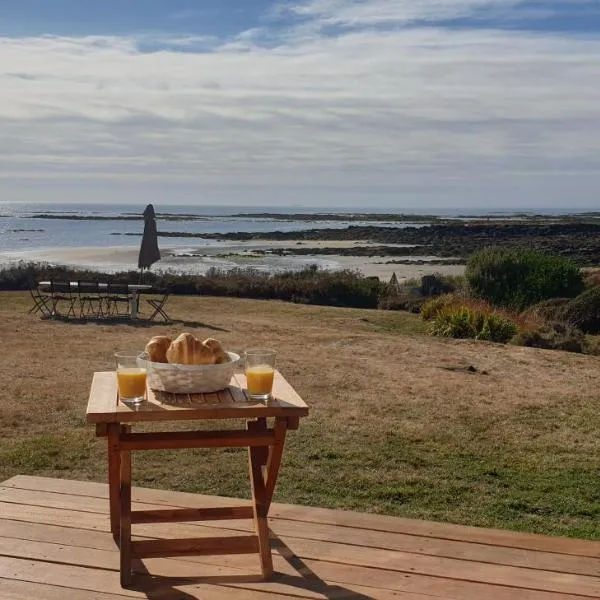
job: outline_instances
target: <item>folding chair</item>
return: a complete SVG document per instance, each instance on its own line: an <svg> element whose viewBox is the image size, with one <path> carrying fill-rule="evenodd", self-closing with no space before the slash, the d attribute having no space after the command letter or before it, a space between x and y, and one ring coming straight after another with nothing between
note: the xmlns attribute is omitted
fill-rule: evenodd
<svg viewBox="0 0 600 600"><path fill-rule="evenodd" d="M42 313L42 317L48 317L52 315L52 309L50 305L51 301L51 297L46 294L42 294L37 287L32 285L29 290L31 296L33 300L34 305L27 311L31 314L34 314L38 312Z"/></svg>
<svg viewBox="0 0 600 600"><path fill-rule="evenodd" d="M69 281L62 281L50 280L50 296L52 304L51 316L71 316L75 317L75 304L77 300L77 296L73 292L71 285ZM67 303L68 309L65 315L61 315L61 313L56 309L61 301Z"/></svg>
<svg viewBox="0 0 600 600"><path fill-rule="evenodd" d="M153 310L148 319L149 321L153 321L160 316L166 323L170 323L170 316L165 312L164 306L167 300L170 295L170 291L168 289L158 293L162 293L162 296L158 298L151 298L146 300Z"/></svg>
<svg viewBox="0 0 600 600"><path fill-rule="evenodd" d="M128 288L128 284L114 283L109 282L107 286L107 295L104 297L106 302L107 311L105 315L111 317L130 316L131 312L131 303L132 297ZM120 306L126 306L126 311L122 313L119 309Z"/></svg>
<svg viewBox="0 0 600 600"><path fill-rule="evenodd" d="M102 307L103 303L103 298L101 295L98 282L90 282L78 281L77 288L80 312L80 318L84 318L90 316L98 318L103 316L103 311Z"/></svg>

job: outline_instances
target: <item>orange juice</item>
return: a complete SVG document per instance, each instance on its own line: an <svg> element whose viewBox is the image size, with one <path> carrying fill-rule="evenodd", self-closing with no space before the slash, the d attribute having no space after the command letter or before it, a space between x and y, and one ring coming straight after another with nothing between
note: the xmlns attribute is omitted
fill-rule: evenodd
<svg viewBox="0 0 600 600"><path fill-rule="evenodd" d="M145 395L146 385L146 369L142 368L135 368L122 368L117 371L117 377L119 393L120 397L126 399L143 397Z"/></svg>
<svg viewBox="0 0 600 600"><path fill-rule="evenodd" d="M248 391L251 396L269 396L272 390L274 375L274 370L271 366L263 365L259 365L255 366L249 367L246 370L247 384Z"/></svg>

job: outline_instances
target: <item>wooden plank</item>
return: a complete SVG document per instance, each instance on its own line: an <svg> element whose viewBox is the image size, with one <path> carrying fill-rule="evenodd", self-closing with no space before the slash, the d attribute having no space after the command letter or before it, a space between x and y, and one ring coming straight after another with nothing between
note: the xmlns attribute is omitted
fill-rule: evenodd
<svg viewBox="0 0 600 600"><path fill-rule="evenodd" d="M254 535L248 536L196 538L147 540L136 541L132 543L132 556L138 558L152 557L156 558L178 556L198 556L232 554L250 554L258 552L258 538Z"/></svg>
<svg viewBox="0 0 600 600"><path fill-rule="evenodd" d="M503 548L511 548L563 555L600 558L600 541L584 540L449 524L339 510L272 503L269 518L289 522L303 529L306 524L340 526L350 529L354 528L362 530L361 535L365 532L393 533L427 539L453 541ZM50 498L57 499L57 493L69 496L80 496L88 498L82 506L88 506L91 497L98 499L108 499L108 489L105 484L30 476L15 476L0 486L0 501L11 489L15 490L49 492L38 501L48 504ZM132 489L132 497L135 501L159 506L178 507L231 506L239 504L239 499L137 487ZM25 496L20 495L10 501L26 501ZM101 512L103 504L97 503ZM415 540L416 545L423 540Z"/></svg>
<svg viewBox="0 0 600 600"><path fill-rule="evenodd" d="M264 446L275 443L274 433L270 430L263 433L253 433L240 430L227 430L225 431L180 431L124 434L120 436L120 444L123 449L134 450L197 448Z"/></svg>
<svg viewBox="0 0 600 600"><path fill-rule="evenodd" d="M222 393L204 394L201 402L186 402L182 404L161 403L152 390L148 390L147 401L136 407L130 407L117 401L117 388L115 372L98 372L94 374L86 419L92 423L117 421L123 422L201 419L241 418L282 416L299 417L308 415L308 407L280 374L276 373L274 384L274 399L268 403L257 402L247 399L236 375L231 379L228 396Z"/></svg>
<svg viewBox="0 0 600 600"><path fill-rule="evenodd" d="M2 600L89 600L113 600L131 597L161 600L273 600L280 598L289 598L319 600L330 598L361 600L431 600L433 596L375 589L358 585L344 586L296 576L286 576L285 583L271 582L267 584L255 581L252 575L247 573L229 575L222 569L211 568L205 576L190 576L190 568L179 569L180 562L163 559L159 562L166 568L176 564L173 576L162 574L158 577L136 573L135 589L117 589L113 581L117 577L106 571L48 563L30 563L17 559L10 559L10 566L24 577L54 581L54 584L17 581L13 579L0 579L0 590L15 590L16 595L2 596ZM28 590L45 594L50 586L62 590L63 596L57 596L55 592L48 597L41 595L23 595ZM157 559L147 559L148 563L154 570ZM437 600L453 600L444 595ZM69 585L78 585L85 589L76 589ZM102 588L102 577L106 582Z"/></svg>
<svg viewBox="0 0 600 600"><path fill-rule="evenodd" d="M444 540L384 532L270 518L270 527L277 535L289 538L299 538L325 542L332 541L358 545L367 549L371 547L429 555L500 564L577 574L598 575L598 559L502 547L466 542ZM45 511L38 507L24 504L22 509L16 503L28 502L22 490L7 489L7 497L13 504L0 505L7 518L28 518L30 512L36 520L43 522L60 522L70 526L85 526L85 521L79 511L93 511L100 516L98 523L105 523L106 499L88 499L84 505L78 496L69 497L65 495L36 492L31 502L36 505L45 504L51 507L63 508L59 512ZM245 522L231 522L222 525L233 534L253 530ZM155 524L153 528L137 529L140 533L144 532L151 536L174 535L174 529L157 529ZM181 535L197 535L187 529L177 529ZM158 505L137 503L135 508L150 508ZM210 536L215 531L206 525L201 528ZM217 533L222 533L223 529L219 528Z"/></svg>
<svg viewBox="0 0 600 600"><path fill-rule="evenodd" d="M63 597L70 600L69 589L74 589L134 598L152 598L158 600L182 600L182 598L220 600L273 600L281 596L276 592L246 589L248 585L242 585L238 588L230 582L224 586L219 584L219 577L226 582L222 569L212 569L215 585L210 584L210 574L205 583L195 584L160 578L150 576L136 575L136 589L121 588L116 573L112 576L110 571L100 569L48 562L36 562L29 560L6 557L1 559L0 579L20 580L47 585L61 586L66 591ZM305 598L317 598L314 594L307 592L295 596ZM386 600L393 597L388 594L378 597ZM10 573L10 577L3 577L3 571ZM33 597L38 600L43 598Z"/></svg>
<svg viewBox="0 0 600 600"><path fill-rule="evenodd" d="M72 588L66 588L62 586L51 585L6 579L0 579L0 592L2 600L114 600L122 600L127 597L120 594L110 594L94 591L89 591Z"/></svg>
<svg viewBox="0 0 600 600"><path fill-rule="evenodd" d="M432 556L428 556L370 548L281 536L281 540L290 548L294 555L305 561L310 560L336 562L341 564L370 567L376 569L394 570L399 573L424 575L432 577L441 577L453 580L467 579L475 582L531 589L592 596L600 592L600 580L596 577L591 577L491 564ZM193 534L202 526L177 524L169 526L168 532L180 536ZM158 525L149 526L146 535L159 535L155 529ZM72 523L71 513L63 518L66 523ZM55 516L50 514L48 518L56 522ZM90 519L94 515L80 513ZM29 507L25 507L24 513L30 512Z"/></svg>
<svg viewBox="0 0 600 600"><path fill-rule="evenodd" d="M116 417L117 407L117 396L118 392L116 376L115 372L96 372L93 376L86 412L86 420L91 423L104 422L109 422Z"/></svg>
<svg viewBox="0 0 600 600"><path fill-rule="evenodd" d="M251 506L238 506L236 507L187 508L181 509L137 510L132 512L132 524L147 523L172 522L177 521L181 522L204 521L245 519L253 519L253 510Z"/></svg>
<svg viewBox="0 0 600 600"><path fill-rule="evenodd" d="M106 437L108 434L108 424L106 423L96 423L95 429L95 433L96 437Z"/></svg>
<svg viewBox="0 0 600 600"><path fill-rule="evenodd" d="M472 582L409 574L399 576L397 571L352 566L310 559L304 559L288 554L286 548L279 548L285 559L274 554L275 568L281 574L277 581L285 583L289 577L291 585L299 585L295 577L301 573L304 585L310 584L310 578L338 584L354 589L355 585L374 586L385 589L455 598L473 597L482 600L582 600L581 596L566 595L502 586L494 586ZM110 534L55 526L24 523L14 523L3 521L1 531L5 531L7 523L14 537L13 547L3 546L2 551L12 556L39 560L52 558L64 563L104 567L117 562L117 553ZM151 573L174 576L209 574L211 565L227 567L230 573L232 568L248 573L253 571L255 558L249 555L230 555L207 557L187 557L185 561L202 562L202 566L190 567L187 573L172 561L161 559L149 559L146 563ZM52 542L58 546L23 543L21 538L27 535L36 540ZM113 558L105 554L87 553L85 549L94 549L98 548L110 551ZM75 545L81 548L67 548ZM0 557L0 570L3 561Z"/></svg>

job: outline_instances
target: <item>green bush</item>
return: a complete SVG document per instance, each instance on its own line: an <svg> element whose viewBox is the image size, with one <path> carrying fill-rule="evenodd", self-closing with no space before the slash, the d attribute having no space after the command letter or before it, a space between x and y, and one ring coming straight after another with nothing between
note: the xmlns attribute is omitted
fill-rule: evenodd
<svg viewBox="0 0 600 600"><path fill-rule="evenodd" d="M518 333L511 342L516 345L546 349L582 353L586 351L586 340L583 332L579 329L568 323L553 323L532 331L523 331Z"/></svg>
<svg viewBox="0 0 600 600"><path fill-rule="evenodd" d="M322 271L310 266L302 271L271 274L249 269L236 269L228 271L210 270L204 275L195 275L171 273L145 273L143 282L159 288L169 288L172 294L228 296L262 299L272 299L311 304L364 308L377 308L381 285L378 279L364 277L352 271ZM68 267L29 263L21 263L0 269L0 290L26 290L36 281L56 279L126 282L138 282L139 271L105 274L88 270L80 270Z"/></svg>
<svg viewBox="0 0 600 600"><path fill-rule="evenodd" d="M564 315L567 320L575 325L585 333L595 335L600 333L600 286L596 286L585 291L569 302L565 309Z"/></svg>
<svg viewBox="0 0 600 600"><path fill-rule="evenodd" d="M488 247L474 253L470 258L467 264L465 275L472 293L491 302L496 305L521 310L536 303L555 297L575 297L583 291L584 287L583 277L578 267L570 261L561 257L548 255L532 250L495 247Z"/></svg>
<svg viewBox="0 0 600 600"><path fill-rule="evenodd" d="M486 340L504 343L508 342L517 332L517 325L505 317L497 313L486 314L482 312L462 307L454 310L441 310L436 313L430 329L432 335L452 338Z"/></svg>

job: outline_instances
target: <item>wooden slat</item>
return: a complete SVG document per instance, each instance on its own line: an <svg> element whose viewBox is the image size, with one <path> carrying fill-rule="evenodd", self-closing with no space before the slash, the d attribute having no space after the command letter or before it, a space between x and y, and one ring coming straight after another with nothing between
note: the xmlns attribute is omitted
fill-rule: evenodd
<svg viewBox="0 0 600 600"><path fill-rule="evenodd" d="M161 564L164 570L172 569L172 574L163 571L159 577L137 573L135 577L135 585L129 590L119 588L111 581L117 577L109 571L55 564L9 559L10 565L19 575L37 580L48 580L54 584L26 582L26 590L33 590L33 595L2 596L2 600L92 600L113 600L131 597L158 600L272 600L283 598L293 599L322 600L329 597L350 600L432 600L432 596L415 593L398 592L355 585L348 586L309 579L299 576L286 576L285 581L264 583L255 581L250 573L241 571L233 575L228 575L226 570L213 567L206 570L205 576L197 576L184 562L165 559L147 559L143 562L154 570ZM0 590L11 589L20 582L0 578ZM52 595L48 597L43 595L50 585L63 590L63 596ZM436 600L455 600L447 596L436 596ZM78 590L69 586L78 584L86 589ZM531 600L556 600L547 598ZM102 588L102 577L106 582ZM81 592L82 596L78 596L75 592Z"/></svg>
<svg viewBox="0 0 600 600"><path fill-rule="evenodd" d="M223 600L274 600L281 597L276 591L248 590L248 586L241 585L239 590L229 582L225 585L219 585L219 579L214 580L214 585L210 585L211 577L223 577L223 581L227 582L222 569L212 568L206 582L197 584L166 579L161 581L151 576L136 575L134 589L121 588L116 572L100 569L48 562L35 562L30 560L7 557L3 557L0 564L12 575L4 579L20 580L47 585L61 586L65 592L63 598L70 600L69 591L73 589L117 595L121 597L166 600L198 599ZM314 594L313 593L288 594L300 598L319 598ZM384 593L377 596L377 600L391 600L393 595ZM33 596L25 600L46 600L42 597ZM0 571L0 582L3 576ZM250 578L246 575L246 582Z"/></svg>
<svg viewBox="0 0 600 600"><path fill-rule="evenodd" d="M122 600L127 597L120 594L108 594L96 591L83 590L55 585L50 585L10 579L4 579L0 578L0 592L2 600Z"/></svg>
<svg viewBox="0 0 600 600"><path fill-rule="evenodd" d="M300 417L308 415L307 406L280 374L276 373L274 384L274 399L268 403L257 402L247 399L236 375L232 378L228 395L222 393L204 394L201 402L190 402L188 398L185 403L180 404L160 402L152 390L148 390L147 401L135 407L130 407L117 401L116 377L114 372L99 372L94 374L92 393L88 404L87 419L91 423L118 421L124 422L205 419L270 417L281 416Z"/></svg>
<svg viewBox="0 0 600 600"><path fill-rule="evenodd" d="M510 548L473 543L430 538L347 527L340 527L316 523L298 522L285 519L270 519L271 529L278 535L288 538L300 538L324 542L333 541L360 546L367 552L370 547L444 557L451 557L480 562L485 562L577 574L598 575L598 559ZM44 523L60 523L70 526L100 528L105 521L106 500L93 498L82 502L80 496L73 496L36 492L31 498L32 505L18 505L29 500L23 490L7 489L4 497L13 503L0 505L0 514L6 514L7 518L32 519ZM169 536L178 535L197 536L192 529L171 525L167 527L139 525L136 529L137 533L153 536ZM244 521L226 522L226 527L231 533L252 531L252 527ZM213 529L205 524L194 529L206 531L205 535L222 534L224 529ZM96 512L96 520L88 521L81 510ZM33 505L44 504L63 509L56 511L41 508ZM136 504L139 508L157 506L150 504ZM0 489L0 499L4 490Z"/></svg>
<svg viewBox="0 0 600 600"><path fill-rule="evenodd" d="M177 522L207 521L245 519L253 519L253 511L251 506L238 506L236 507L224 507L198 508L148 510L143 510L133 511L131 516L133 524L142 523Z"/></svg>
<svg viewBox="0 0 600 600"><path fill-rule="evenodd" d="M116 376L115 372L96 372L93 376L87 408L86 415L87 422L109 422L116 417L117 409L117 398L118 390Z"/></svg>
<svg viewBox="0 0 600 600"><path fill-rule="evenodd" d="M120 444L123 449L132 450L167 449L192 448L231 447L263 446L270 445L275 442L274 432L270 431L259 434L255 434L240 430L230 430L228 431L198 431L135 433L121 435Z"/></svg>
<svg viewBox="0 0 600 600"><path fill-rule="evenodd" d="M346 545L284 537L282 538L296 555L304 560L322 560L380 569L397 570L401 573L408 573L459 580L466 577L471 581L485 583L575 594L585 592L590 596L589 589L597 594L599 588L597 578L590 578L538 570L489 565L480 562L449 559L432 556L423 556L365 548L360 546L353 547ZM185 526L178 524L169 526L171 534L182 535L194 535L194 530L200 526ZM63 522L68 523L77 522L77 518L72 513L65 516ZM148 526L148 534L153 535L160 535L156 530L157 525ZM24 515L33 513L36 519L35 511L26 506L23 510ZM52 522L57 522L51 510L47 518ZM93 516L81 513L89 518Z"/></svg>
<svg viewBox="0 0 600 600"><path fill-rule="evenodd" d="M321 600L327 591L318 581L329 582L330 589L338 592L343 589L365 593L368 598L381 598L381 589L392 590L396 593L413 595L423 594L430 598L475 598L479 600L585 600L582 596L567 595L433 577L408 575L399 576L398 572L303 559L292 556L284 559L275 554L275 568L281 574L277 581L287 587L282 588L273 583L248 585L248 574L255 572L257 559L251 555L238 555L203 557L186 557L182 566L179 559L146 559L145 564L152 573L173 577L225 575L238 571L246 575L239 587L255 590L265 590L293 595L298 587L322 591L317 597ZM25 558L30 561L53 560L60 563L108 569L117 563L116 549L109 534L64 528L53 526L32 524L34 528L22 530L25 534L53 542L55 545L24 542L19 539L12 540L13 547L2 545L2 552L17 558ZM95 548L97 544L111 551L106 553L86 552L86 548ZM44 562L36 562L38 570L46 568ZM78 543L80 548L68 547ZM20 523L24 529L30 524ZM0 570L4 567L0 556Z"/></svg>
<svg viewBox="0 0 600 600"><path fill-rule="evenodd" d="M595 558L600 558L600 541L585 540L459 525L332 509L273 503L270 512L270 519L283 519L302 527L307 523L354 528L364 531L395 533L411 536L500 547ZM41 477L18 475L1 484L5 488L49 492L54 499L58 493L68 496L80 496L88 498L108 499L108 489L106 484ZM233 498L137 487L132 490L133 501L173 507L235 506L240 500ZM4 493L0 487L0 499Z"/></svg>
<svg viewBox="0 0 600 600"><path fill-rule="evenodd" d="M132 543L132 556L139 558L152 557L156 558L178 556L198 556L232 554L249 554L258 552L258 538L254 535L248 536L198 538L147 540L136 541Z"/></svg>

